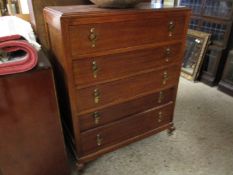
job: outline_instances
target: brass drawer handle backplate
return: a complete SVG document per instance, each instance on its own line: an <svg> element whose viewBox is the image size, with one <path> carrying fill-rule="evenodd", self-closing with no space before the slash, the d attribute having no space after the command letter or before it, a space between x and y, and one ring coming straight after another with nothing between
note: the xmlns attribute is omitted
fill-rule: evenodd
<svg viewBox="0 0 233 175"><path fill-rule="evenodd" d="M101 146L103 141L103 139L101 135L99 134L97 134L96 140L97 138L96 143L97 141L97 146Z"/></svg>
<svg viewBox="0 0 233 175"><path fill-rule="evenodd" d="M168 72L166 71L164 71L163 76L163 83L162 81L163 85L165 85L167 84L168 76Z"/></svg>
<svg viewBox="0 0 233 175"><path fill-rule="evenodd" d="M162 102L164 98L164 93L161 91L159 92L158 103L162 103Z"/></svg>
<svg viewBox="0 0 233 175"><path fill-rule="evenodd" d="M97 74L99 70L98 66L96 61L92 61L92 69L93 77L96 78L97 78Z"/></svg>
<svg viewBox="0 0 233 175"><path fill-rule="evenodd" d="M170 58L169 60L169 56L171 55L171 49L170 48L166 48L165 51L166 58L165 59L166 62L169 62Z"/></svg>
<svg viewBox="0 0 233 175"><path fill-rule="evenodd" d="M160 111L158 114L158 121L159 123L162 122L163 118L163 113Z"/></svg>
<svg viewBox="0 0 233 175"><path fill-rule="evenodd" d="M174 28L175 30L175 25L174 21L169 21L168 27L169 37L173 36Z"/></svg>
<svg viewBox="0 0 233 175"><path fill-rule="evenodd" d="M89 39L91 41L91 45L93 48L96 47L97 33L96 35L95 28L91 28L90 30Z"/></svg>
<svg viewBox="0 0 233 175"><path fill-rule="evenodd" d="M98 104L100 100L100 93L99 89L94 89L94 103Z"/></svg>
<svg viewBox="0 0 233 175"><path fill-rule="evenodd" d="M94 124L97 125L100 123L100 113L98 112L94 112L93 115L94 120Z"/></svg>

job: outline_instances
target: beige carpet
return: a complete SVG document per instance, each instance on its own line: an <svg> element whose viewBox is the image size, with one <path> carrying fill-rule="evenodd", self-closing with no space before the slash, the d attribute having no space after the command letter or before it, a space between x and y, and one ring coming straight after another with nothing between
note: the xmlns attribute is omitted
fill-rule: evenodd
<svg viewBox="0 0 233 175"><path fill-rule="evenodd" d="M193 83L181 78L180 82L176 108L175 113L175 125L177 129L173 136L168 136L166 131L135 143L111 153L105 155L87 165L84 172L81 174L86 175L233 175L233 98L220 92L215 88L211 88L201 83Z"/></svg>

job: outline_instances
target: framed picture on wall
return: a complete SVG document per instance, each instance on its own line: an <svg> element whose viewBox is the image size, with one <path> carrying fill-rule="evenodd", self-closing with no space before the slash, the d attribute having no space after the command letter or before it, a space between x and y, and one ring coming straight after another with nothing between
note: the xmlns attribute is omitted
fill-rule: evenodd
<svg viewBox="0 0 233 175"><path fill-rule="evenodd" d="M181 76L189 80L195 81L197 78L199 74L200 70L207 47L209 43L210 34L208 33L198 31L189 29L188 32L187 37L186 46L183 63L182 64L182 69Z"/></svg>

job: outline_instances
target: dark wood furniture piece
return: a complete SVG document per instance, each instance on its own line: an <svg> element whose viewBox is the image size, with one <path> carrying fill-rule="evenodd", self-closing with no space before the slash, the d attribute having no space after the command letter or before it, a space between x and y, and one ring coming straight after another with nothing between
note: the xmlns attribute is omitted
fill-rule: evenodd
<svg viewBox="0 0 233 175"><path fill-rule="evenodd" d="M0 120L0 170L0 175L7 175L69 175L70 173L64 142L55 90L52 69L46 57L41 53L40 53L38 66L32 70L24 73L2 76L0 78L0 109L1 113Z"/></svg>
<svg viewBox="0 0 233 175"><path fill-rule="evenodd" d="M218 89L232 96L233 96L233 51L232 49L229 53L226 64L225 65L224 72L221 80L219 84L218 85Z"/></svg>
<svg viewBox="0 0 233 175"><path fill-rule="evenodd" d="M229 0L180 0L180 4L192 8L192 15L189 26L190 29L198 30L204 32L211 33L211 43L207 51L204 59L203 66L200 77L201 81L211 86L216 85L219 81L221 77L226 58L226 54L228 51L227 46L232 24L233 5L233 1Z"/></svg>
<svg viewBox="0 0 233 175"><path fill-rule="evenodd" d="M75 147L77 152L77 166L81 169L85 163L98 157L103 154L138 140L167 129L174 130L173 121L173 114L179 77L185 44L190 12L188 8L181 7L171 8L155 8L151 7L150 3L143 3L132 9L100 9L93 5L87 6L47 7L44 11L48 34L50 38L50 42L51 52L55 55L55 59L67 86L71 108Z"/></svg>
<svg viewBox="0 0 233 175"><path fill-rule="evenodd" d="M30 21L33 26L33 27L40 42L45 50L49 49L48 48L48 40L45 29L45 24L43 16L43 9L47 6L56 6L61 5L59 6L68 5L89 4L90 4L90 1L88 0L27 0L29 5Z"/></svg>

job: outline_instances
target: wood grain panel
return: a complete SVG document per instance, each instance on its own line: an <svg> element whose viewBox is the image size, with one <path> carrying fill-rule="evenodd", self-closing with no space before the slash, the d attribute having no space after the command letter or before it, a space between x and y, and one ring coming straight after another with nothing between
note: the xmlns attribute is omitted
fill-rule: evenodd
<svg viewBox="0 0 233 175"><path fill-rule="evenodd" d="M131 77L117 81L107 83L89 87L88 88L80 89L76 91L77 95L77 105L78 113L82 112L89 109L94 109L98 107L102 107L107 104L112 103L112 104L119 103L123 102L132 97L140 95L157 91L163 88L167 88L176 85L178 80L179 76L180 67L176 66L172 66L161 70L157 70L139 75ZM99 102L95 104L94 91L97 90L99 94ZM167 73L168 77L166 84L163 84L164 76L165 71Z"/></svg>
<svg viewBox="0 0 233 175"><path fill-rule="evenodd" d="M164 45L157 48L144 49L140 50L117 54L103 56L91 58L85 58L78 60L74 61L73 65L74 77L76 85L80 86L82 85L91 84L99 82L118 78L132 74L138 73L140 71L144 71L148 69L154 68L158 68L163 66L167 66L173 63L180 62L180 58L179 54L181 50L181 42L177 42L179 43Z"/></svg>
<svg viewBox="0 0 233 175"><path fill-rule="evenodd" d="M128 117L130 115L138 113L157 106L162 105L169 102L173 100L172 96L175 91L175 88L170 88L172 89L169 89L138 98L134 100L127 101L123 103L106 108L90 113L79 116L78 116L80 120L80 129L83 131L96 127L101 126L114 121L124 118Z"/></svg>
<svg viewBox="0 0 233 175"><path fill-rule="evenodd" d="M81 133L81 138L82 152L84 155L98 150L109 146L115 143L118 143L125 140L146 132L154 129L158 127L169 123L172 119L173 107L173 103L171 103L159 108L154 108L127 118L110 124L105 126L90 130L86 132ZM97 138L99 134L99 139L101 139L101 143L99 146Z"/></svg>
<svg viewBox="0 0 233 175"><path fill-rule="evenodd" d="M170 16L166 18L160 18L140 20L124 21L122 22L96 23L84 25L70 26L69 31L70 29L71 48L73 58L85 54L117 49L129 47L137 46L159 42L170 41L174 40L183 39L184 31L184 23L185 17L183 16L175 17L177 16ZM95 47L92 47L92 42L88 39L91 33L90 30L95 27L96 42ZM169 23L172 21L175 25L171 36L169 36ZM98 20L101 21L101 18Z"/></svg>
<svg viewBox="0 0 233 175"><path fill-rule="evenodd" d="M0 175L36 175L40 174L47 175L69 175L70 173L68 161L66 153L65 146L57 101L52 69L47 59L40 50L38 60L38 65L32 70L23 73L1 76L0 79L0 109L1 113L0 120L0 166Z"/></svg>

